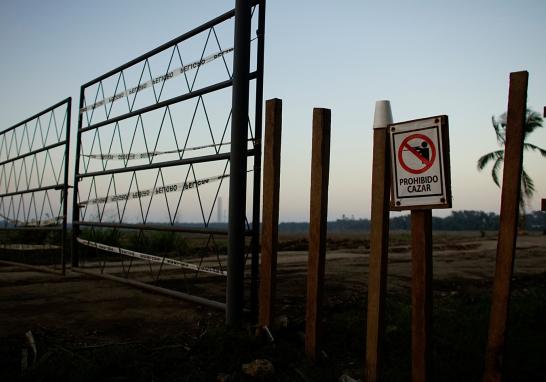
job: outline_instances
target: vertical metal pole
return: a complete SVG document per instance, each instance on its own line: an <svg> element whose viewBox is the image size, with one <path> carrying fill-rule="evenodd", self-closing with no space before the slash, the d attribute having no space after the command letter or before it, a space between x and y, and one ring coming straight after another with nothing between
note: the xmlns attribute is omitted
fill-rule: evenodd
<svg viewBox="0 0 546 382"><path fill-rule="evenodd" d="M388 257L389 219L390 167L389 144L387 126L393 122L390 101L377 101L375 106L373 140L372 189L369 269L368 286L367 326L366 343L365 375L367 382L376 382L380 379L381 350L383 339L383 329Z"/></svg>
<svg viewBox="0 0 546 382"><path fill-rule="evenodd" d="M323 295L327 226L328 187L329 179L331 120L331 111L328 109L314 108L313 114L312 156L311 173L310 214L308 267L307 284L306 320L305 343L305 349L308 356L312 361L316 360L320 344L321 328L321 315Z"/></svg>
<svg viewBox="0 0 546 382"><path fill-rule="evenodd" d="M254 158L253 191L252 242L251 293L251 311L255 317L258 311L259 268L260 234L260 205L261 183L262 137L262 120L263 98L263 80L264 58L265 18L265 5L266 1L262 0L259 4L258 25L257 36L258 40L257 61L257 66L255 118L255 142L254 146L255 152Z"/></svg>
<svg viewBox="0 0 546 382"><path fill-rule="evenodd" d="M251 7L247 0L236 0L235 11L235 25L233 71L232 108L230 169L229 200L229 218L228 233L229 237L228 248L226 311L226 325L233 326L240 324L242 319L244 300L244 270L245 248L245 223L247 152L249 92L250 43Z"/></svg>
<svg viewBox="0 0 546 382"><path fill-rule="evenodd" d="M273 311L276 283L277 258L278 236L279 203L281 153L282 109L282 102L279 98L266 101L266 123L264 149L263 208L263 213L260 279L260 290L258 323L260 327L270 327L273 319Z"/></svg>
<svg viewBox="0 0 546 382"><path fill-rule="evenodd" d="M503 360L504 354L512 275L517 236L519 202L521 190L521 180L523 149L525 130L528 71L510 73L510 82L507 119L502 192L495 275L493 285L493 290L488 339L485 358L484 382L500 382L502 378Z"/></svg>
<svg viewBox="0 0 546 382"><path fill-rule="evenodd" d="M77 240L80 230L79 225L73 223L79 221L78 190L79 188L79 178L78 180L80 162L81 138L82 121L83 115L80 111L83 107L85 90L82 85L80 89L80 96L78 112L78 124L77 129L74 168L74 174L73 183L74 181L73 194L72 227L72 243L71 247L72 259L72 267L79 267L79 252Z"/></svg>
<svg viewBox="0 0 546 382"><path fill-rule="evenodd" d="M414 210L411 213L412 273L412 382L425 382L430 379L431 359L431 344L432 296L432 210Z"/></svg>
<svg viewBox="0 0 546 382"><path fill-rule="evenodd" d="M71 118L71 113L72 99L70 96L67 100L66 118L67 122L66 129L67 129L65 138L66 142L65 150L64 165L64 186L62 191L63 209L62 236L61 234L62 248L62 274L64 275L66 272L66 261L69 245L68 247L66 242L67 238L67 224L68 202L68 192L69 186L68 182L69 172L69 154L70 140Z"/></svg>

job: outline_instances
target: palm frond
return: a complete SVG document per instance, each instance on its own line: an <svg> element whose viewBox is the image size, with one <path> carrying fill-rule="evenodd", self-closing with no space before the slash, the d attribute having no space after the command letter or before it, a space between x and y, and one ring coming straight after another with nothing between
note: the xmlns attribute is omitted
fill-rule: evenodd
<svg viewBox="0 0 546 382"><path fill-rule="evenodd" d="M541 115L537 112L530 109L526 109L525 131L525 135L526 137L531 133L538 128L543 126L543 119Z"/></svg>
<svg viewBox="0 0 546 382"><path fill-rule="evenodd" d="M535 191L535 188L534 183L532 179L525 170L526 169L522 169L521 179L522 187L522 193L525 197L530 198L532 197Z"/></svg>
<svg viewBox="0 0 546 382"><path fill-rule="evenodd" d="M477 167L479 171L483 170L491 161L495 161L491 170L492 178L495 184L500 187L499 174L500 169L504 161L504 150L498 150L484 155L477 160ZM525 210L526 200L532 197L535 191L535 187L533 181L526 171L522 168L521 181L521 188L520 207L523 212ZM543 118L539 113L527 108L525 118L525 139L536 129L543 126ZM507 113L503 113L498 118L492 117L492 124L496 135L497 141L503 148L506 142ZM542 157L546 158L546 150L536 145L526 142L524 145L524 151L537 151Z"/></svg>
<svg viewBox="0 0 546 382"><path fill-rule="evenodd" d="M519 202L519 213L520 217L525 215L526 211L526 206L527 204L525 198L520 195Z"/></svg>
<svg viewBox="0 0 546 382"><path fill-rule="evenodd" d="M546 150L539 147L533 144L529 143L524 143L524 150L528 151L529 150L533 151L537 151L543 156L541 157L546 157Z"/></svg>
<svg viewBox="0 0 546 382"><path fill-rule="evenodd" d="M495 183L499 188L500 186L500 185L498 173L502 163L503 163L503 158L497 158L492 168L491 173L492 178Z"/></svg>
<svg viewBox="0 0 546 382"><path fill-rule="evenodd" d="M498 143L502 146L504 146L505 142L505 129L506 125L505 120L505 118L503 123L503 118L504 114L497 119L496 120L494 116L492 116L492 123L496 136Z"/></svg>
<svg viewBox="0 0 546 382"><path fill-rule="evenodd" d="M504 151L502 150L498 150L484 155L478 159L477 163L477 167L479 171L483 170L491 160L503 160L504 158Z"/></svg>

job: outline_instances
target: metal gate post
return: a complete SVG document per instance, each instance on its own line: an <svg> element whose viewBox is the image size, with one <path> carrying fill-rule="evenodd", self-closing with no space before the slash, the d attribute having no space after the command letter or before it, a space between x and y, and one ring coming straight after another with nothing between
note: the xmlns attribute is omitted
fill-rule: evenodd
<svg viewBox="0 0 546 382"><path fill-rule="evenodd" d="M246 0L236 0L235 9L235 23L233 69L231 141L230 168L229 201L228 248L226 307L226 325L233 326L239 324L242 320L244 300L245 229L246 203L247 150L248 128L249 86L251 16L251 3Z"/></svg>
<svg viewBox="0 0 546 382"><path fill-rule="evenodd" d="M78 122L76 134L77 137L76 142L74 166L73 204L72 219L72 238L71 247L72 267L79 267L79 251L77 239L80 229L79 224L80 215L78 203L78 185L79 179L78 177L79 173L81 142L81 132L83 115L81 111L84 104L84 89L83 85L80 89L80 93L79 106L77 111L78 113Z"/></svg>
<svg viewBox="0 0 546 382"><path fill-rule="evenodd" d="M62 274L66 274L66 262L69 246L67 244L67 231L68 195L69 183L68 185L70 154L69 150L70 144L70 138L71 120L72 116L71 112L72 98L69 96L66 113L67 119L66 129L67 129L65 138L66 144L64 158L64 186L62 192L63 207L62 213L63 215L61 241L62 241Z"/></svg>
<svg viewBox="0 0 546 382"><path fill-rule="evenodd" d="M262 123L263 101L263 79L264 57L265 19L265 0L261 0L259 4L259 12L257 36L258 40L257 59L257 64L255 121L254 166L253 204L252 231L252 241L251 245L252 255L251 282L251 311L254 317L258 317L258 302L259 278L260 234L260 211L261 179L262 145Z"/></svg>

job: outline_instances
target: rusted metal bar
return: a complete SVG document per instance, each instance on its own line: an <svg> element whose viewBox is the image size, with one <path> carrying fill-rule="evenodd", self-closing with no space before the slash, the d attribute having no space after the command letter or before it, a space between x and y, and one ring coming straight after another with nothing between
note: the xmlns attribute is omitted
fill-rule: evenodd
<svg viewBox="0 0 546 382"><path fill-rule="evenodd" d="M484 382L500 382L502 379L509 304L517 235L519 208L519 202L521 191L521 180L523 149L525 130L528 72L511 72L508 105L505 150L501 204L495 274L493 284L493 290L488 339L485 358Z"/></svg>
<svg viewBox="0 0 546 382"><path fill-rule="evenodd" d="M0 260L0 264L19 267L24 268L31 270L53 274L59 276L63 276L64 274L64 270L56 270L53 268L42 266L38 266L22 263L4 260Z"/></svg>
<svg viewBox="0 0 546 382"><path fill-rule="evenodd" d="M432 210L412 210L411 214L412 272L412 382L425 382L430 380L431 358L431 341L432 335L431 331L432 321Z"/></svg>
<svg viewBox="0 0 546 382"><path fill-rule="evenodd" d="M18 191L10 192L2 194L0 194L0 198L3 198L11 196L27 194L45 191L52 190L60 190L65 186L62 184L57 184L55 185L46 186L42 187L38 187L30 189L25 189Z"/></svg>
<svg viewBox="0 0 546 382"><path fill-rule="evenodd" d="M87 270L80 268L74 267L70 270L74 272L99 277L118 282L149 291L169 296L206 306L221 310L225 310L225 304L215 301L191 295L181 292L159 287L141 282L133 280L102 273Z"/></svg>
<svg viewBox="0 0 546 382"><path fill-rule="evenodd" d="M75 226L82 227L92 227L115 228L120 229L143 230L156 231L177 232L212 235L223 235L227 236L228 232L225 230L205 228L198 228L188 227L181 225L172 226L168 224L142 224L120 223L97 222L89 221L78 221L71 223ZM245 236L251 236L253 232L249 231L245 231Z"/></svg>
<svg viewBox="0 0 546 382"><path fill-rule="evenodd" d="M44 225L46 226L25 226L3 227L2 230L3 232L16 231L49 231L53 232L58 231L62 231L63 227L61 226L50 226Z"/></svg>
<svg viewBox="0 0 546 382"><path fill-rule="evenodd" d="M392 123L392 115L389 101L376 101L374 121L371 207L370 249L369 264L366 342L365 374L367 382L375 382L380 379L381 351L383 336L384 310L386 289L388 254L389 220L390 171L389 141L386 128L388 124Z"/></svg>
<svg viewBox="0 0 546 382"><path fill-rule="evenodd" d="M281 154L282 110L282 99L271 99L266 102L266 117L265 128L263 190L263 213L261 251L259 307L258 323L260 327L270 327L273 319L273 309L275 297L277 262L279 203Z"/></svg>
<svg viewBox="0 0 546 382"><path fill-rule="evenodd" d="M308 267L307 282L305 349L308 356L312 361L316 361L320 344L321 328L321 315L325 266L326 239L327 229L327 213L329 176L331 121L331 113L330 109L314 108L313 114L312 156L311 171L310 214Z"/></svg>
<svg viewBox="0 0 546 382"><path fill-rule="evenodd" d="M17 157L10 158L0 162L0 166L26 158L30 156L33 156L45 151L52 150L58 147L62 146L66 146L67 140L62 140L64 141L59 141L50 145L42 147L38 149L16 156Z"/></svg>
<svg viewBox="0 0 546 382"><path fill-rule="evenodd" d="M155 163L149 164L115 168L107 170L101 171L89 172L76 175L76 179L80 179L99 176L123 173L162 168L192 164L210 162L222 160L229 160L230 156L228 152L219 154L208 155L191 158L187 158ZM250 156L254 154L254 149L247 150L247 155Z"/></svg>

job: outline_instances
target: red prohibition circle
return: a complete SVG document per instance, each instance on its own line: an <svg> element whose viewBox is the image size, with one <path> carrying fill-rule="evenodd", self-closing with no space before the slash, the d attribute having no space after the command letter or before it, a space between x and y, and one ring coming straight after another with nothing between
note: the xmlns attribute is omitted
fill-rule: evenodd
<svg viewBox="0 0 546 382"><path fill-rule="evenodd" d="M426 171L433 165L436 158L436 149L432 141L429 137L422 134L413 134L406 137L402 142L398 150L398 154L399 162L403 169L410 173L415 174L420 174ZM429 145L431 152L431 156L430 160L427 159L413 147L407 142L414 139L421 139ZM420 160L424 165L422 168L416 169L409 167L404 161L402 154L404 150L408 150Z"/></svg>

